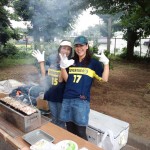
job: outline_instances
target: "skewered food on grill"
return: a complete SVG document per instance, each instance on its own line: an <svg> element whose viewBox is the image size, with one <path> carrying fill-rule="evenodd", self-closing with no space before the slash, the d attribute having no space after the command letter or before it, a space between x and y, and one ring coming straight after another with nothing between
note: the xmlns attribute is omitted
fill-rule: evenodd
<svg viewBox="0 0 150 150"><path fill-rule="evenodd" d="M37 109L31 106L28 106L28 105L14 99L15 98L10 97L6 96L8 97L1 98L0 101L1 101L7 104L15 109L20 111L28 115L30 115L38 111L37 110Z"/></svg>

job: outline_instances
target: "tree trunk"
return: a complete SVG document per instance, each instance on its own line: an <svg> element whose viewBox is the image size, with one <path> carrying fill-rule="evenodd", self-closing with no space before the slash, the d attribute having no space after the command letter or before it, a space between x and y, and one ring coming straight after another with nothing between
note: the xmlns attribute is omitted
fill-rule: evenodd
<svg viewBox="0 0 150 150"><path fill-rule="evenodd" d="M110 41L111 37L112 32L111 34L111 32L112 28L111 30L112 26L112 18L110 18L112 17L108 18L108 30L107 43L107 49L109 52L110 55L110 49L111 39Z"/></svg>
<svg viewBox="0 0 150 150"><path fill-rule="evenodd" d="M38 26L35 26L34 24L33 28L32 35L34 39L34 49L40 49L38 50L42 49L40 47L40 36Z"/></svg>
<svg viewBox="0 0 150 150"><path fill-rule="evenodd" d="M132 60L134 55L134 46L137 39L137 33L136 32L131 30L132 29L128 29L127 32L127 58L128 60Z"/></svg>

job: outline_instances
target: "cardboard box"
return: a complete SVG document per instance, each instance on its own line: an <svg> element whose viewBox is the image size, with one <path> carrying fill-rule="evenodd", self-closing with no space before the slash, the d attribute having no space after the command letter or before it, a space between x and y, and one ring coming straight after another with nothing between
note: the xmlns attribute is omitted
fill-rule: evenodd
<svg viewBox="0 0 150 150"><path fill-rule="evenodd" d="M38 98L37 101L37 106L36 106L38 109L48 111L49 109L48 101L41 99Z"/></svg>

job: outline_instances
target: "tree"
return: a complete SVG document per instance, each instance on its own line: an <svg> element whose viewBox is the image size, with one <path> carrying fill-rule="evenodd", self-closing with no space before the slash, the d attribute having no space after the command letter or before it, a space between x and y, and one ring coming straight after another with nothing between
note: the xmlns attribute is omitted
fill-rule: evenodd
<svg viewBox="0 0 150 150"><path fill-rule="evenodd" d="M44 37L44 41L49 41L53 40L54 37L60 36L59 33L63 33L61 31L65 32L68 28L71 28L71 24L74 22L74 18L78 15L78 11L74 10L74 7L78 8L76 7L82 2L73 2L72 4L72 0L68 0L64 1L60 4L60 0L55 0L51 1L45 0L18 0L14 1L14 7L17 14L25 21L31 21L31 26L32 26L29 31L34 37L35 42L36 41L39 41L40 37Z"/></svg>
<svg viewBox="0 0 150 150"><path fill-rule="evenodd" d="M85 3L88 3L90 7L93 7L94 9L93 13L105 14L109 14L113 15L117 13L122 13L121 17L120 18L121 24L123 28L124 33L124 37L127 41L127 59L131 59L133 58L134 46L136 46L138 42L138 41L141 37L145 37L149 35L150 35L150 30L149 25L150 27L150 4L149 0L143 0L145 1L137 0L131 0L133 1L125 0L105 0L107 1L99 0L85 0Z"/></svg>
<svg viewBox="0 0 150 150"><path fill-rule="evenodd" d="M103 18L104 25L103 23L103 28L99 28L102 30L100 30L103 36L106 37L107 37L107 49L110 54L110 49L111 39L114 35L115 32L121 29L119 22L118 22L120 14L112 15L101 15L97 14L99 15L102 20Z"/></svg>
<svg viewBox="0 0 150 150"><path fill-rule="evenodd" d="M10 14L5 8L7 6L9 6L10 2L11 1L6 0L2 0L0 3L0 41L1 45L5 45L9 39L14 38L12 39L17 39L17 40L19 39L19 35L17 31L18 30L16 30L12 27L10 22L9 19L11 15Z"/></svg>

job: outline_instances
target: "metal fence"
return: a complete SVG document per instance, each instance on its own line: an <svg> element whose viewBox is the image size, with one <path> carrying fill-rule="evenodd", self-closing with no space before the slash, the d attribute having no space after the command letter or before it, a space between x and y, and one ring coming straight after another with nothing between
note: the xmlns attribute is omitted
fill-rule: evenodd
<svg viewBox="0 0 150 150"><path fill-rule="evenodd" d="M110 53L115 55L117 54L121 54L123 49L123 48L127 47L127 41L126 41L122 38L111 38L110 51ZM148 52L148 47L150 44L150 38L141 38L140 41L139 46L135 47L134 48L134 54L140 56L145 56ZM106 50L107 48L107 39L105 38L100 38L98 41L99 45L100 43L100 48Z"/></svg>

